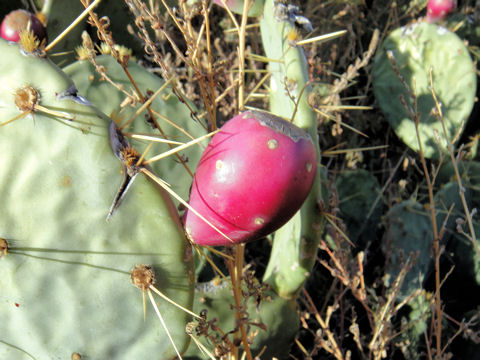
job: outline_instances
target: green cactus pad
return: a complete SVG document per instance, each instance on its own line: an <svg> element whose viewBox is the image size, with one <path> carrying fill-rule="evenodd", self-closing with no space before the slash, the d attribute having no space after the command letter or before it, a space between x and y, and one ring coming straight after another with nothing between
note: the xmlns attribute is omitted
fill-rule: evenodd
<svg viewBox="0 0 480 360"><path fill-rule="evenodd" d="M82 60L63 68L67 75L71 77L78 89L80 94L84 96L105 114L116 112L121 116L123 121L127 121L141 105L120 107L127 96L107 81L101 81L101 75L95 72L94 66L86 60ZM200 137L206 133L204 126L192 119L189 108L180 102L176 96L172 94L172 90L169 85L153 102L152 109L161 114L189 133L193 137ZM152 164L152 166L160 177L171 185L172 189L180 195L183 199L187 199L192 178L174 155ZM160 78L133 62L128 65L129 72L144 95L149 91L155 92L164 85L164 81ZM99 65L105 67L108 76L115 82L123 86L126 91L130 93L134 92L134 88L122 68L112 56L103 55L95 58ZM154 131L152 125L145 120L146 112L145 109L125 131L158 135L158 131ZM188 160L187 165L193 173L203 151L203 145L195 145L179 153ZM169 139L182 142L186 142L190 140L184 133L159 119L157 119ZM153 146L148 154L147 158L170 149L166 144L157 143ZM140 152L144 151L147 142L131 141ZM189 104L190 109L194 109L193 104Z"/></svg>
<svg viewBox="0 0 480 360"><path fill-rule="evenodd" d="M147 303L147 317L143 319L142 292L130 283L130 270L137 264L153 265L157 279L155 286L175 301L190 308L193 300L193 263L190 249L171 200L142 174L138 175L122 203L108 223L106 217L113 199L123 179L122 166L110 148L108 131L109 119L92 106L82 105L86 101L63 92L72 86L71 80L49 60L23 55L17 46L0 40L0 65L3 70L0 85L0 117L3 122L20 114L14 103L14 92L27 84L40 94L39 105L74 118L69 120L39 111L0 127L0 200L3 209L0 218L0 236L9 241L10 251L0 259L0 359L19 359L27 353L36 359L68 359L74 351L89 359L149 359L154 353L157 358L168 359L174 357L174 351L151 305ZM180 351L187 347L189 339L183 329L190 316L156 297L159 308Z"/></svg>
<svg viewBox="0 0 480 360"><path fill-rule="evenodd" d="M428 329L429 320L431 317L431 301L433 294L432 294L423 290L421 292L408 301L408 306L411 307L407 317L402 318L403 330L400 335L400 340L409 345L402 348L402 351L405 357L412 360L419 360L423 358L424 354L421 347L424 339L424 335Z"/></svg>
<svg viewBox="0 0 480 360"><path fill-rule="evenodd" d="M455 269L460 273L475 280L478 285L480 285L480 257L477 255L472 241L463 234L452 230L453 236L447 245L447 251L451 259L455 265ZM475 161L462 161L457 164L463 187L464 187L468 206L470 211L480 206L480 163ZM438 181L442 182L449 181L456 182L456 177L452 162L446 164L441 168L437 177ZM463 212L452 216L455 219L463 219L464 223L462 229L465 233L470 235L469 229ZM477 241L480 234L480 223L476 220L476 216L473 216L473 225Z"/></svg>
<svg viewBox="0 0 480 360"><path fill-rule="evenodd" d="M308 64L303 48L289 41L289 35L296 34L297 26L287 5L281 1L266 0L262 17L260 23L262 41L267 58L274 59L269 63L270 81L270 111L275 115L291 120L296 125L309 133L316 147L318 162L321 157L319 146L316 115L308 103L307 99L313 91L308 73ZM270 284L279 295L286 298L295 298L309 275L315 262L320 234L324 225L324 220L318 210L318 202L322 196L322 185L325 175L317 165L317 177L310 193L299 212L286 224L275 232L273 246L269 263L264 276L264 281Z"/></svg>
<svg viewBox="0 0 480 360"><path fill-rule="evenodd" d="M461 161L457 163L457 167L461 178L462 184L470 192L472 199L472 206L477 208L480 207L480 162L476 161ZM448 162L441 167L438 174L437 178L437 182L442 183L453 182L457 181L454 168L452 163Z"/></svg>
<svg viewBox="0 0 480 360"><path fill-rule="evenodd" d="M480 285L480 258L476 253L471 240L462 234L455 233L448 245L447 249L451 258L455 265L456 270L468 279L473 279L477 285ZM474 229L477 239L477 244L480 231L480 224L477 220L474 224ZM463 229L467 234L469 233L467 225L463 225Z"/></svg>
<svg viewBox="0 0 480 360"><path fill-rule="evenodd" d="M373 240L372 236L375 232L377 227L380 222L380 212L382 203L380 198L381 192L380 186L377 179L369 172L363 169L342 172L337 179L335 184L339 198L340 215L345 223L348 234L351 241L356 242L364 233L369 241Z"/></svg>
<svg viewBox="0 0 480 360"><path fill-rule="evenodd" d="M387 271L388 275L387 284L392 285L408 257L411 256L417 256L416 261L411 269L406 275L398 297L402 299L411 294L422 285L424 279L430 268L430 257L433 238L432 224L430 220L428 212L423 208L421 204L409 200L398 204L394 205L388 214L387 220L389 225L389 246L385 251L389 256L390 262Z"/></svg>
<svg viewBox="0 0 480 360"><path fill-rule="evenodd" d="M386 52L391 52L401 75L416 95L420 119L419 130L424 156L428 158L436 158L447 148L441 123L430 111L436 106L430 90L430 69L433 69L433 82L436 95L441 104L449 142L453 139L469 116L475 100L476 88L476 72L468 51L460 38L446 29L437 25L423 22L396 29L384 41L374 62L373 71L374 78L373 82L375 95L379 105L399 138L413 150L419 150L414 121L410 118L400 100L400 95L404 98L409 108L413 108L413 102L396 74ZM436 132L440 141L437 145Z"/></svg>
<svg viewBox="0 0 480 360"><path fill-rule="evenodd" d="M54 40L59 35L80 15L85 8L79 0L53 0L48 2L49 8L43 7L43 10L48 19L47 28L47 35L50 42ZM57 55L51 58L56 63L63 66L74 61L75 60L74 51L75 47L81 42L81 33L86 27L85 22L81 22L70 31L51 51Z"/></svg>
<svg viewBox="0 0 480 360"><path fill-rule="evenodd" d="M389 245L386 250L390 257L390 263L387 271L389 275L388 282L392 282L400 271L406 258L411 254L416 254L416 261L411 270L407 273L399 295L401 299L411 294L422 285L424 279L432 270L432 250L434 235L428 205L423 205L412 200L408 200L393 206L387 216L389 228L388 235ZM458 183L451 182L443 185L434 197L437 227L439 232L443 225L446 229L440 243L444 245L455 231L455 220L462 216L463 209L459 193ZM464 193L468 206L471 201L471 192L467 188Z"/></svg>

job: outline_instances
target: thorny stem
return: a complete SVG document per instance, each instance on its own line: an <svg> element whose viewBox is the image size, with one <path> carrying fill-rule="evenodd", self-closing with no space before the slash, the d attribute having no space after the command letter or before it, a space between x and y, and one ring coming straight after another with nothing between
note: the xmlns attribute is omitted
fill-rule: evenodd
<svg viewBox="0 0 480 360"><path fill-rule="evenodd" d="M134 87L139 97L142 104L145 103L145 99L141 91L138 87L136 83L125 65L121 64L124 71ZM149 116L152 120L162 136L166 139L168 138L160 126L151 107L152 106L147 106L147 109ZM185 161L177 151L175 155L180 162L184 167L190 176L193 178L193 173L188 166ZM172 149L173 149L172 143L167 145Z"/></svg>
<svg viewBox="0 0 480 360"><path fill-rule="evenodd" d="M433 69L430 69L430 87L433 99L435 103L436 109L436 113L442 125L442 129L447 143L447 149L453 165L457 182L459 186L459 194L462 204L467 221L471 237L470 239L472 243L477 256L480 257L480 250L478 246L471 216L465 197L464 192L464 188L462 183L460 174L458 169L457 162L454 155L453 145L448 137L442 112L440 103L438 101L433 85Z"/></svg>
<svg viewBox="0 0 480 360"><path fill-rule="evenodd" d="M233 355L235 360L239 359L238 354L238 344L241 336L241 342L243 343L245 354L248 360L253 360L250 349L244 324L243 317L242 292L241 287L242 281L243 263L245 244L240 244L235 246L234 262L229 256L227 259L227 266L229 270L231 279L235 303L235 326Z"/></svg>
<svg viewBox="0 0 480 360"><path fill-rule="evenodd" d="M211 49L210 37L209 20L208 22L209 13L206 1L202 1L204 16L204 21L199 32L197 42L193 48L195 49L192 54L192 59L193 67L199 79L199 85L201 94L208 116L208 131L212 131L217 128L216 125L216 117L215 113L216 109L215 96L215 88L213 81ZM200 41L205 31L205 33L207 46L208 66L207 74L205 76L199 50L200 48ZM208 78L208 84L203 83L204 78Z"/></svg>
<svg viewBox="0 0 480 360"><path fill-rule="evenodd" d="M435 269L435 315L436 327L435 331L436 343L436 353L438 357L440 357L442 348L441 344L442 324L442 313L441 294L440 290L441 286L440 275L440 238L437 225L435 206L435 201L433 191L433 185L427 166L423 151L422 141L420 137L419 126L420 121L417 103L417 99L415 85L413 91L408 85L403 77L400 73L397 66L392 52L388 51L387 55L391 63L393 69L398 78L407 92L409 97L413 102L413 110L408 106L404 98L401 95L400 100L408 114L410 118L414 121L417 139L419 148L418 152L423 171L427 184L429 200L429 208L434 238L433 239L433 246Z"/></svg>
<svg viewBox="0 0 480 360"><path fill-rule="evenodd" d="M210 88L211 102L205 105L210 105L211 109L210 113L210 117L212 129L216 129L216 112L215 89L215 84L213 76L212 56L211 47L210 29L209 16L209 10L206 0L203 4L203 9L205 18L206 40L207 51L208 59L208 84Z"/></svg>
<svg viewBox="0 0 480 360"><path fill-rule="evenodd" d="M186 21L186 25L183 27L167 5L164 0L161 0L167 11L184 37L187 47L188 60L185 58L174 42L164 30L163 33L175 50L176 54L187 64L191 67L199 79L198 83L203 101L207 112L209 116L207 130L211 131L216 129L216 113L215 90L215 86L213 77L209 21L209 8L207 5L208 1L204 0L202 2L204 17L204 21L197 36L194 32L190 21ZM199 52L203 32L206 32L206 36L208 59L208 73L206 77L208 77L208 92L203 80L204 74ZM186 6L186 2L180 2L184 13L187 13Z"/></svg>
<svg viewBox="0 0 480 360"><path fill-rule="evenodd" d="M145 20L150 21L151 27L157 30L162 30L161 28L156 29L158 19L149 12L141 1L137 0L125 0L130 10L135 17L135 23L139 31L138 35L145 43L144 47L146 54L153 56L153 61L161 67L161 75L164 80L169 81L173 78L169 76L169 72L161 54L158 51L155 44L151 39L148 31L145 26ZM196 112L190 105L182 94L177 88L174 82L171 84L173 94L190 110L192 119L198 121ZM161 31L165 36L174 49L177 56L190 65L192 65L185 58L165 31ZM186 40L188 45L188 39L184 32L183 28L179 28ZM185 2L181 2L182 8L185 12ZM172 17L173 15L167 6L167 10ZM173 18L178 27L179 25L176 18ZM188 21L187 26L191 24Z"/></svg>
<svg viewBox="0 0 480 360"><path fill-rule="evenodd" d="M357 285L354 285L348 273L334 254L327 245L324 240L321 240L321 246L327 253L331 259L335 266L334 270L326 261L320 260L320 263L339 279L342 283L344 285L349 288L354 296L362 305L366 311L370 326L373 330L375 327L372 317L373 312L366 302L366 298L365 293L363 289L359 289ZM363 278L363 272L362 275Z"/></svg>
<svg viewBox="0 0 480 360"><path fill-rule="evenodd" d="M434 236L433 240L433 244L435 267L435 301L436 323L436 352L437 356L440 356L442 347L441 348L442 316L441 298L440 287L440 242L435 211L435 201L433 191L433 185L428 170L425 158L423 152L423 148L420 136L419 127L420 120L417 105L417 98L415 95L412 100L414 101L414 114L413 112L416 133L419 146L419 150L418 151L427 185L429 200L429 204L430 216L432 224L432 228Z"/></svg>
<svg viewBox="0 0 480 360"><path fill-rule="evenodd" d="M122 130L126 128L131 125L131 124L140 114L142 112L149 106L160 93L164 91L167 86L171 84L173 77L167 81L158 89L156 91L153 95L150 96L148 100L144 102L128 120L122 124L117 124L120 128ZM180 127L176 126L178 130L182 129L185 134L191 138L193 137ZM169 122L170 125L175 126L173 122ZM152 110L158 117L158 113ZM164 117L162 120L166 120Z"/></svg>

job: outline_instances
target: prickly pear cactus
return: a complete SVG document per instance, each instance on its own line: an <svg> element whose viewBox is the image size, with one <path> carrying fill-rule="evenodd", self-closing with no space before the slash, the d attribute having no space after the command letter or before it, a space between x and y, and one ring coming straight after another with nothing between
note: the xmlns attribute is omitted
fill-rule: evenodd
<svg viewBox="0 0 480 360"><path fill-rule="evenodd" d="M408 257L413 255L413 267L406 275L401 289L399 298L402 299L410 294L421 286L425 277L429 273L431 259L430 256L433 239L432 225L429 217L422 205L414 201L410 200L394 205L388 214L387 220L389 225L389 239L390 243L388 248L385 252L391 256L389 258L390 262L387 272L389 276L387 279L387 285L392 285Z"/></svg>
<svg viewBox="0 0 480 360"><path fill-rule="evenodd" d="M65 73L72 78L76 85L80 94L84 96L105 114L115 114L123 123L130 119L142 104L138 103L134 106L121 106L127 96L110 83L102 80L101 75L95 71L94 66L87 60L80 60L64 68ZM173 122L177 127L167 123L157 116L158 122L169 139L182 142L186 142L206 134L206 129L191 117L191 110L195 109L194 105L189 102L189 107L179 101L177 97L173 95L171 86L167 86L163 92L154 99L151 108L157 113ZM168 183L183 199L187 199L192 177L187 171L185 167L179 164L179 159L174 155L151 164L160 177ZM143 95L156 91L166 84L163 80L130 60L128 70ZM132 84L122 68L114 58L108 55L96 56L97 63L106 69L106 74L117 84L123 86L124 90L130 93L135 91ZM145 134L159 134L152 123L148 122L149 116L145 109L135 119L124 131ZM199 144L183 150L179 155L186 161L186 165L193 174L202 153L204 144ZM155 143L146 158L153 156L170 149L167 144ZM142 153L148 144L146 141L132 140L132 144Z"/></svg>
<svg viewBox="0 0 480 360"><path fill-rule="evenodd" d="M418 350L422 344L422 340L424 339L424 335L428 328L428 322L431 315L431 302L432 294L423 290L419 294L413 297L408 303L410 310L409 315L401 319L404 329L400 336L408 346L404 346L401 350L406 358L414 360L422 359L423 352Z"/></svg>
<svg viewBox="0 0 480 360"><path fill-rule="evenodd" d="M419 149L414 120L410 117L400 99L402 97L410 109L414 110L413 101L395 72L388 54L392 55L400 74L416 96L419 116L419 133L422 143L424 156L428 158L437 158L446 148L442 124L432 113L435 103L430 90L430 69L433 69L433 82L436 95L441 104L448 138L451 141L469 117L475 100L476 88L476 72L468 51L460 38L446 29L437 25L422 22L410 25L394 30L386 39L382 45L373 66L374 92L379 105L399 138L413 150L418 151Z"/></svg>
<svg viewBox="0 0 480 360"><path fill-rule="evenodd" d="M152 265L156 273L155 286L176 302L190 308L193 300L193 270L190 248L187 244L178 216L170 199L142 174L138 175L119 207L107 223L106 216L123 178L121 162L114 156L109 144L109 119L76 95L70 79L48 59L22 53L18 46L0 40L0 68L9 70L0 74L0 117L4 125L0 127L0 201L2 205L0 220L0 237L5 238L10 246L8 253L0 259L0 319L0 359L17 359L27 354L36 359L66 359L76 352L89 359L147 359L154 355L162 359L173 358L174 351L151 305L147 304L147 317L143 318L142 293L130 282L130 271L137 263ZM160 299L157 303L178 348L183 351L189 343L184 328L189 316ZM19 116L24 111L28 114L6 125L5 121Z"/></svg>
<svg viewBox="0 0 480 360"><path fill-rule="evenodd" d="M457 164L458 170L461 178L462 184L471 194L473 207L480 207L480 162L476 161L459 161ZM452 163L448 162L442 166L439 170L437 178L437 182L442 183L452 182L456 182L457 180L454 168Z"/></svg>
<svg viewBox="0 0 480 360"><path fill-rule="evenodd" d="M309 83L308 65L303 48L290 41L289 36L298 32L294 20L299 18L298 9L273 0L266 0L263 15L260 21L262 40L266 55L270 59L274 59L269 63L270 81L270 111L276 115L290 120L296 125L309 133L316 147L318 161L320 161L320 150L318 146L317 121L314 113L307 100L312 91L312 87ZM319 238L319 233L323 226L323 220L319 214L317 205L321 195L321 171L318 165L315 183L300 211L296 213L294 217L281 228L275 232L271 257L263 280L270 284L280 296L287 298L295 297L307 278L315 261ZM308 22L303 16L302 20Z"/></svg>
<svg viewBox="0 0 480 360"><path fill-rule="evenodd" d="M408 200L393 206L387 216L387 221L389 225L388 237L390 246L386 250L390 257L390 263L387 271L389 275L388 281L390 285L399 273L408 256L413 255L412 269L406 274L403 285L400 290L399 298L402 299L411 294L417 289L422 286L423 282L433 269L431 251L434 238L428 205L423 205L412 200ZM446 231L441 240L442 244L446 243L455 230L455 220L461 215L463 210L459 194L458 184L454 182L444 184L435 195L436 222L439 232L441 226L445 225ZM471 192L467 189L464 194L469 205L471 200ZM447 219L447 214L452 206L451 213Z"/></svg>
<svg viewBox="0 0 480 360"><path fill-rule="evenodd" d="M372 234L374 234L380 221L381 199L379 198L381 194L378 180L369 172L362 169L342 172L339 176L335 183L339 199L340 216L345 223L350 241L357 242L365 233L366 241L372 240Z"/></svg>
<svg viewBox="0 0 480 360"><path fill-rule="evenodd" d="M455 265L456 269L467 277L474 279L477 285L480 285L480 257L477 256L472 241L463 234L455 233L448 245L448 251L451 258ZM474 228L478 243L478 234L480 234L480 223L475 221ZM465 225L463 230L468 234L468 227Z"/></svg>
<svg viewBox="0 0 480 360"><path fill-rule="evenodd" d="M68 27L82 12L85 9L80 0L42 0L40 5L42 5L42 11L47 18L47 36L50 42L52 41ZM81 23L76 26L54 47L54 51L57 55L51 59L56 63L64 66L68 63L75 61L74 49L81 40L81 34L85 27L85 23Z"/></svg>
<svg viewBox="0 0 480 360"><path fill-rule="evenodd" d="M446 247L448 255L455 266L455 270L467 278L473 279L480 286L480 259L471 240L471 236L468 225L465 219L465 215L463 213L453 217L459 220L458 225L458 231L453 231L453 235ZM472 211L480 206L480 198L479 194L480 184L480 163L475 161L464 161L457 164L463 186L467 195L471 195L466 199L471 199L471 203L469 200L469 209ZM439 181L445 180L456 181L456 176L451 163L447 163L440 169L438 177ZM480 232L480 223L476 220L476 216L473 216L473 225L477 243Z"/></svg>

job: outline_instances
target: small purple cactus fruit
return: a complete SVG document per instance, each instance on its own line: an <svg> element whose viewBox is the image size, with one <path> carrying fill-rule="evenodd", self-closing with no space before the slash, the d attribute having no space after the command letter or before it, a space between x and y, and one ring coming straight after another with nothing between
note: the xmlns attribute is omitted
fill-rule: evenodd
<svg viewBox="0 0 480 360"><path fill-rule="evenodd" d="M45 27L38 17L31 13L25 10L19 9L20 10L15 10L6 15L1 24L0 29L0 36L8 41L17 42L19 41L20 37L19 33L30 25L30 29L37 38L37 39L41 41L46 38L46 31Z"/></svg>
<svg viewBox="0 0 480 360"><path fill-rule="evenodd" d="M457 7L457 0L429 0L427 6L427 14L426 21L429 23L434 23L442 20L452 11Z"/></svg>
<svg viewBox="0 0 480 360"><path fill-rule="evenodd" d="M191 240L196 244L213 246L228 245L256 240L276 230L288 221L299 209L308 195L314 182L316 171L316 150L311 138L308 134L291 123L271 114L257 111L247 111L236 116L226 123L212 138L201 158L193 180L189 204L194 209L230 239L225 237L189 209L184 217L185 228Z"/></svg>

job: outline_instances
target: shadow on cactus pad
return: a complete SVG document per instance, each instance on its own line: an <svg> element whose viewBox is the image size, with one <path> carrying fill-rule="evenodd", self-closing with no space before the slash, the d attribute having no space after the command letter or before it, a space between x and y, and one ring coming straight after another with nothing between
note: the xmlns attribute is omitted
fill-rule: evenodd
<svg viewBox="0 0 480 360"><path fill-rule="evenodd" d="M440 154L446 150L446 143L441 121L432 113L435 103L430 90L430 69L433 73L433 82L435 93L441 106L448 140L451 141L462 129L472 110L476 92L476 72L468 51L460 38L446 29L434 24L417 23L394 30L383 42L373 66L373 82L375 95L379 105L399 138L414 151L419 150L414 120L405 107L415 111L414 101L405 86L409 87L416 98L419 121L419 132L425 158L438 158ZM404 79L404 85L398 76Z"/></svg>

